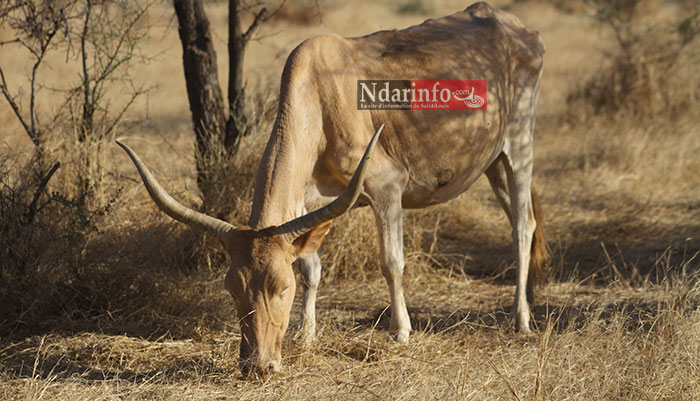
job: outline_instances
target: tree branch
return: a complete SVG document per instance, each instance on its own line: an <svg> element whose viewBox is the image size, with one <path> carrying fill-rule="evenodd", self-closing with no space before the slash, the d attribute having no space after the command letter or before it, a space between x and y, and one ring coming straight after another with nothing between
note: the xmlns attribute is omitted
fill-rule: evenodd
<svg viewBox="0 0 700 401"><path fill-rule="evenodd" d="M38 53L36 61L32 68L32 73L30 85L30 116L31 130L38 140L41 135L37 127L38 119L35 106L36 94L36 75L39 67L42 62L51 41L57 32L57 28L55 26L52 31L48 32L48 35L44 43L40 46L40 50Z"/></svg>
<svg viewBox="0 0 700 401"><path fill-rule="evenodd" d="M20 108L18 104L14 100L9 91L3 71L0 66L0 88L5 98L8 102L26 132L35 146L39 147L39 140L34 134L31 129L22 116Z"/></svg>
<svg viewBox="0 0 700 401"><path fill-rule="evenodd" d="M95 81L99 82L104 80L122 64L132 57L130 53L128 58L119 60L116 65L114 61L119 59L119 54L126 40L133 29L145 14L150 6L147 7L140 9L139 13L131 19L131 20L122 31L118 38L117 43L114 49L111 53L106 49L104 51L107 61L106 65L102 67L103 72L100 75Z"/></svg>
<svg viewBox="0 0 700 401"><path fill-rule="evenodd" d="M25 215L26 220L25 221L26 225L31 224L38 210L36 207L36 205L42 193L50 180L54 174L60 166L60 162L56 162L43 178L41 180L34 194L32 201L28 207L27 213Z"/></svg>
<svg viewBox="0 0 700 401"><path fill-rule="evenodd" d="M253 21L249 27L246 31L242 36L243 40L246 42L248 41L261 22L265 20L264 16L267 10L267 9L263 7L256 15Z"/></svg>
<svg viewBox="0 0 700 401"><path fill-rule="evenodd" d="M1 46L14 43L19 43L20 41L19 37L14 39L6 41L2 41L0 42L0 46Z"/></svg>
<svg viewBox="0 0 700 401"><path fill-rule="evenodd" d="M90 85L89 73L87 63L88 53L87 55L86 39L88 35L89 23L92 5L91 0L87 0L83 29L80 37L81 47L81 57L83 76L83 114L81 124L81 132L79 132L79 138L81 142L85 140L87 135L87 131L92 129L92 104L90 100Z"/></svg>

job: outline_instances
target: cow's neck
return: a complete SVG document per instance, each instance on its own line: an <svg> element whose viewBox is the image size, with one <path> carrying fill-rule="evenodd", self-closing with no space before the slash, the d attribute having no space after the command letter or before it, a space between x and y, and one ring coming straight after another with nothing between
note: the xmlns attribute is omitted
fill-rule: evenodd
<svg viewBox="0 0 700 401"><path fill-rule="evenodd" d="M313 169L319 153L319 135L313 135L318 132L318 127L313 127L306 116L301 117L293 116L282 110L278 114L274 129L268 142L257 174L250 220L249 224L254 230L284 223L297 217L302 213L304 205L304 189L312 180Z"/></svg>
<svg viewBox="0 0 700 401"><path fill-rule="evenodd" d="M309 63L314 60L301 57L296 48L287 61L282 75L279 106L276 120L257 173L253 202L249 224L254 230L281 224L300 216L304 208L304 190L312 182L313 171L324 141L318 94L314 89L314 75L311 71Z"/></svg>

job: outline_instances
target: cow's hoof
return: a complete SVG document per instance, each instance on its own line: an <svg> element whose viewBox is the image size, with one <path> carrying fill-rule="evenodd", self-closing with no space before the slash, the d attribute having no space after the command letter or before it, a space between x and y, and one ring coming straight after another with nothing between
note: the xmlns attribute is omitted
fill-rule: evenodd
<svg viewBox="0 0 700 401"><path fill-rule="evenodd" d="M408 330L402 330L392 335L392 338L397 342L403 344L407 344L409 341L409 335L410 331Z"/></svg>
<svg viewBox="0 0 700 401"><path fill-rule="evenodd" d="M530 310L529 305L525 304L519 311L515 303L511 310L511 316L515 323L515 331L519 333L527 334L532 333L530 326Z"/></svg>
<svg viewBox="0 0 700 401"><path fill-rule="evenodd" d="M315 329L315 325L304 325L303 323L299 325L300 327L294 335L293 337L296 343L302 347L307 349L310 348L315 338L316 331Z"/></svg>

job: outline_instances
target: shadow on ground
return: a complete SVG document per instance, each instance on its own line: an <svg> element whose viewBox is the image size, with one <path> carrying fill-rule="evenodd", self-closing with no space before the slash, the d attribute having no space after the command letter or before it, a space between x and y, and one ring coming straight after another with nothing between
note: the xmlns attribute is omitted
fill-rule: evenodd
<svg viewBox="0 0 700 401"><path fill-rule="evenodd" d="M550 267L553 281L566 281L573 277L579 280L588 280L600 286L606 286L613 282L621 281L631 285L638 285L645 281L657 283L673 272L686 274L700 269L700 257L695 257L700 251L700 216L700 205L679 204L668 207L687 211L686 223L670 225L648 222L655 220L650 215L642 216L629 213L599 221L567 225L564 221L545 222L545 233L550 251ZM513 248L505 232L500 237L490 233L495 229L475 220L466 228L454 224L438 233L437 248L444 256L437 255L459 273L478 279L491 278L497 283L512 284L515 278L515 268ZM431 244L427 233L423 243ZM603 205L588 205L597 209ZM494 265L502 268L494 271ZM505 231L501 226L497 230Z"/></svg>
<svg viewBox="0 0 700 401"><path fill-rule="evenodd" d="M641 299L630 299L613 303L597 304L586 303L576 304L562 303L558 304L546 303L537 303L533 306L531 326L534 332L541 332L550 324L555 334L581 329L592 321L610 322L614 319L623 318L623 327L627 332L649 331L660 314L669 310L670 303ZM510 313L511 307L499 307L488 310L471 309L455 310L434 308L431 304L431 307L415 307L409 308L413 331L433 334L470 333L481 331L498 331L509 332L515 329ZM351 322L346 319L340 319L336 322L341 325L345 324L362 329L377 329L388 333L391 313L388 309L383 308L372 311L371 316L356 319ZM344 311L362 313L363 309L359 307L348 306ZM700 303L687 305L689 310L697 309Z"/></svg>

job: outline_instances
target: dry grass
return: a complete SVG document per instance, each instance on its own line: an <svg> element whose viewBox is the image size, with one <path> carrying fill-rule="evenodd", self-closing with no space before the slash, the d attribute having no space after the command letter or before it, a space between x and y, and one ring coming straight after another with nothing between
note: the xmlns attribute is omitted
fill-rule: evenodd
<svg viewBox="0 0 700 401"><path fill-rule="evenodd" d="M452 292L411 312L418 327L411 344L403 346L389 342L386 333L375 328L384 326L381 308L365 311L366 302L357 302L357 294L368 290L383 291L383 283L375 279L334 291L332 303L326 297L320 305L322 322L320 336L311 350L300 350L290 340L285 346L287 367L279 375L265 381L247 382L237 376L235 362L238 337L236 331L205 329L183 340L167 336L143 339L129 335L91 333L35 336L11 343L3 350L4 372L3 399L318 399L629 399L630 395L646 400L695 398L700 390L700 343L696 334L700 326L697 310L698 288L695 278L685 276L658 286L648 285L631 290L619 286L591 291L590 287L567 282L548 287L547 302L537 309L539 333L532 336L513 336L500 310L464 308L464 294L474 291L496 298L506 295L500 286L481 284L474 286L446 282L443 277L426 277L408 287L414 294L420 287L422 297L444 293L446 287ZM575 293L588 295L574 300Z"/></svg>
<svg viewBox="0 0 700 401"><path fill-rule="evenodd" d="M541 195L555 276L534 306L535 335L514 335L508 315L512 300L514 272L508 225L485 180L478 180L470 192L447 204L406 213L406 295L415 331L409 345L394 344L388 337L388 291L378 268L375 226L369 210L357 210L337 220L322 250L324 275L318 301L319 339L306 351L287 333L282 374L260 381L243 381L237 370L239 333L232 303L221 282L227 261L213 241L201 241L201 234L182 227L156 211L125 157L114 147L103 147L101 185L95 201L103 205L122 187L108 214L94 220L97 230L76 230L59 204L39 216L42 225L25 234L17 253L29 256L26 275L10 276L4 260L0 337L0 400L128 399L159 400L377 399L658 400L700 399L700 149L700 118L695 107L632 118L627 112L600 117L565 100L579 89L571 77L591 77L601 72L602 49L614 50L606 31L595 24L587 7L561 9L561 2L523 1L506 6L541 33L548 47L537 132L535 183ZM188 204L197 205L192 142L175 29L167 23L170 11L159 9L164 15L150 15L156 33L145 49L163 56L138 73L161 86L134 110L120 133L145 159L168 190ZM243 141L231 183L232 222L245 224L249 212L253 177L270 125L270 109L284 56L304 36L330 30L349 35L419 22L424 16L393 15L401 2L386 3L363 2L365 20L353 25L347 19L361 8L326 1L321 26L285 27L283 33L252 44L248 59L250 84L260 89L254 108L260 117L253 135ZM4 126L1 166L19 179L28 144L6 107L0 110L0 121ZM68 163L49 188L69 193L78 172ZM217 38L225 38L225 4L211 3L210 8ZM465 6L461 3L432 1L430 15L444 15ZM672 15L682 3L661 3L654 13ZM54 147L64 156L72 154L73 144L66 137ZM680 73L691 74L694 66L679 60ZM19 55L3 48L0 63ZM68 67L54 67L46 76L65 74ZM77 239L64 238L60 233L79 233ZM21 63L15 63L9 72L22 72ZM294 307L294 322L299 310L299 295ZM226 40L216 39L222 53Z"/></svg>

